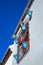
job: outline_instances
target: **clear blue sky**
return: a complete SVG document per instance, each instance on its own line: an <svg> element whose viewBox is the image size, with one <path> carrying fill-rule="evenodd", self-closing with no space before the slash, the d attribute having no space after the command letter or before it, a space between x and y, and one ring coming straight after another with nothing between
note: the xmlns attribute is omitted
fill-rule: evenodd
<svg viewBox="0 0 43 65"><path fill-rule="evenodd" d="M14 31L16 27L21 16L24 10L24 8L25 8L28 1L29 0L0 0L0 61L1 61L9 45L13 43L13 39L11 38Z"/></svg>

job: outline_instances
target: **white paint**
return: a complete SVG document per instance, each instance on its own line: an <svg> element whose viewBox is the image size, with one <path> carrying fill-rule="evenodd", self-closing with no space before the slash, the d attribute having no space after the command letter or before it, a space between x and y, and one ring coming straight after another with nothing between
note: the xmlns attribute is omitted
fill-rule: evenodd
<svg viewBox="0 0 43 65"><path fill-rule="evenodd" d="M16 35L17 37L17 39L22 31L21 28L21 26Z"/></svg>
<svg viewBox="0 0 43 65"><path fill-rule="evenodd" d="M29 18L30 18L28 14L27 14L25 18L24 19L23 23L26 25L26 24L29 20Z"/></svg>
<svg viewBox="0 0 43 65"><path fill-rule="evenodd" d="M17 45L14 40L14 44L9 46L9 47L11 50L14 56L17 52Z"/></svg>

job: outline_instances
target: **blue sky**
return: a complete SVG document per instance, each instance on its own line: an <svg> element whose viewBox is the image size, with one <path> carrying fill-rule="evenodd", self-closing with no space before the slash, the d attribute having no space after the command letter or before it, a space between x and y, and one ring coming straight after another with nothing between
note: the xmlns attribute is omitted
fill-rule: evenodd
<svg viewBox="0 0 43 65"><path fill-rule="evenodd" d="M11 38L14 31L16 27L21 16L25 8L28 1L29 0L0 0L0 61L1 61L9 45L13 44L13 39Z"/></svg>

